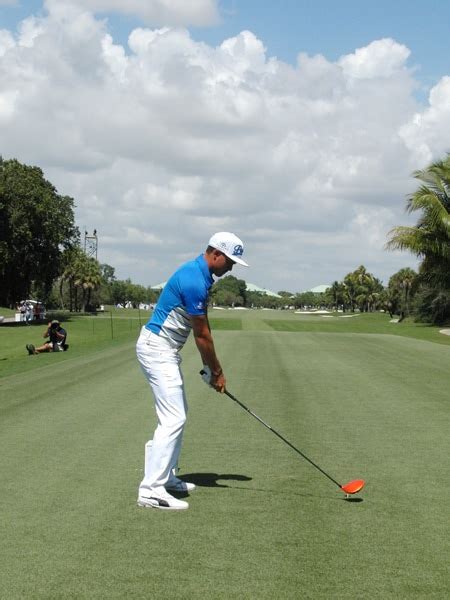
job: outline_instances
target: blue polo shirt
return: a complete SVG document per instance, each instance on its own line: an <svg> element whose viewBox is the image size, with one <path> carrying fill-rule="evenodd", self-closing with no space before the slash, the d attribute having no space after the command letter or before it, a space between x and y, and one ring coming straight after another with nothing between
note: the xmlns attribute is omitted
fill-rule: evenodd
<svg viewBox="0 0 450 600"><path fill-rule="evenodd" d="M153 313L145 327L162 338L167 340L173 348L181 349L186 341L192 327L189 316L205 315L207 310L208 293L214 281L210 273L205 258L201 255L195 259L184 264L170 277L163 290Z"/></svg>

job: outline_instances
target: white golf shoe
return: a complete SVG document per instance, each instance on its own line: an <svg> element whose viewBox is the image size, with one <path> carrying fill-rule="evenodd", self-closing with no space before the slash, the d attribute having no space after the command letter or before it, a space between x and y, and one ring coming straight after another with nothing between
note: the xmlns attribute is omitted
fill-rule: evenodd
<svg viewBox="0 0 450 600"><path fill-rule="evenodd" d="M189 508L188 502L175 498L168 493L163 487L158 487L157 489L151 490L143 490L139 494L138 500L137 502L138 506L149 508L156 508L166 510L184 510Z"/></svg>
<svg viewBox="0 0 450 600"><path fill-rule="evenodd" d="M192 492L196 488L195 484L190 482L186 482L176 477L174 477L169 480L165 486L165 489L173 492L186 493Z"/></svg>

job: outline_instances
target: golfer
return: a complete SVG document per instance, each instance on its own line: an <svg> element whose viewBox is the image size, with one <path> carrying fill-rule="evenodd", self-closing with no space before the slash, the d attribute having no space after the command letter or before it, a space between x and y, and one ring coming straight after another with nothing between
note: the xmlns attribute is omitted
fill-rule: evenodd
<svg viewBox="0 0 450 600"><path fill-rule="evenodd" d="M210 368L211 375L210 384L219 392L225 392L226 379L216 354L207 315L208 292L214 282L213 275L220 277L232 270L235 263L248 267L242 258L243 242L232 233L220 232L212 236L204 253L193 260L182 265L168 280L150 319L142 329L136 347L138 360L153 392L158 423L152 439L146 444L145 461L145 475L139 487L138 506L175 510L188 509L188 503L171 495L170 491L187 493L195 490L195 485L177 478L176 474L187 410L187 406L182 375L180 368L181 360L180 353L192 328L197 346L204 365Z"/></svg>

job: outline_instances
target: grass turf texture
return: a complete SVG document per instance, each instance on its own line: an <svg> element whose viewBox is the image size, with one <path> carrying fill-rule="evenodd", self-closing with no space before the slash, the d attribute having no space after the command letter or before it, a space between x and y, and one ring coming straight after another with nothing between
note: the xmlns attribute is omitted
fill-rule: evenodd
<svg viewBox="0 0 450 600"><path fill-rule="evenodd" d="M0 598L343 598L350 594L359 598L445 598L449 596L448 565L449 418L448 401L450 348L418 339L373 333L351 333L357 319L346 319L341 331L326 331L331 324L324 318L317 331L275 331L281 321L299 325L295 315L264 311L240 313L241 330L226 330L237 313L212 313L217 346L232 393L342 483L361 476L368 481L360 502L346 502L336 487L232 401L209 390L199 379L199 357L191 339L182 356L190 408L180 472L200 485L190 497L190 510L173 513L135 507L136 489L142 474L143 446L156 424L149 393L133 352L139 322L117 324L117 336L112 340L103 329L88 335L90 321L79 319L67 323L72 348L66 353L27 357L23 345L24 328L0 328L0 350L9 374L0 379L0 454L2 518L0 525Z"/></svg>

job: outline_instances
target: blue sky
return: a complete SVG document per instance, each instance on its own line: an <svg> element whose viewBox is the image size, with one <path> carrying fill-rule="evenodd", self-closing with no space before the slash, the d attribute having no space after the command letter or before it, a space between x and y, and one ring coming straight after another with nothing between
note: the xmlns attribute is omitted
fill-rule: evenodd
<svg viewBox="0 0 450 600"><path fill-rule="evenodd" d="M213 43L219 43L225 37L231 36L243 29L249 29L264 41L269 55L274 55L287 62L295 63L298 52L313 54L324 54L327 59L334 60L376 39L390 37L412 49L411 64L421 66L421 78L425 83L430 83L449 71L450 59L450 2L446 0L320 0L282 0L278 2L264 2L256 0L234 0L222 3L223 25L194 33L194 37Z"/></svg>
<svg viewBox="0 0 450 600"><path fill-rule="evenodd" d="M99 260L115 267L117 277L146 285L161 283L180 262L194 256L216 230L234 231L244 242L251 270L236 269L236 274L265 289L301 291L340 279L362 264L385 283L402 267L418 265L413 255L385 251L388 232L395 226L414 223L418 215L405 215L405 198L418 186L411 173L450 152L450 0L333 1L171 0L44 0L0 0L0 155L40 167L60 192L74 197L78 227L99 230ZM190 26L208 20L209 26ZM186 24L188 31L173 26ZM106 5L108 13L97 12Z"/></svg>

